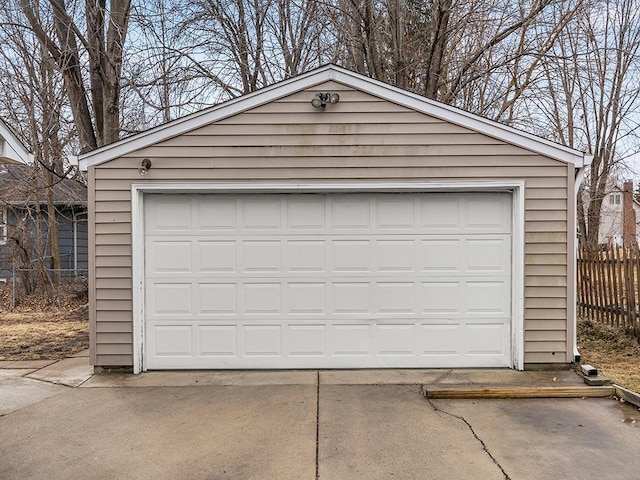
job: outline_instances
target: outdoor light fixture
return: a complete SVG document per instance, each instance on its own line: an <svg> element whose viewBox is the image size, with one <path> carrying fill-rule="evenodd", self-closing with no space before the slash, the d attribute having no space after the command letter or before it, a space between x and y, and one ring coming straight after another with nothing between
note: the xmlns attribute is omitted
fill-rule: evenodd
<svg viewBox="0 0 640 480"><path fill-rule="evenodd" d="M141 163L141 167L138 170L139 174L142 175L146 175L148 170L151 168L152 164L151 160L147 158L144 158Z"/></svg>
<svg viewBox="0 0 640 480"><path fill-rule="evenodd" d="M316 108L325 108L328 102L330 104L335 104L339 102L340 98L339 94L334 92L335 93L327 92L321 92L315 94L311 102L312 106Z"/></svg>

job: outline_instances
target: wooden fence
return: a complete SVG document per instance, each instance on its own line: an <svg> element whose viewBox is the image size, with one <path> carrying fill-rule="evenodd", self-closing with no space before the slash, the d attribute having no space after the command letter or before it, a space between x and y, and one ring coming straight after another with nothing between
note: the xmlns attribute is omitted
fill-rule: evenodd
<svg viewBox="0 0 640 480"><path fill-rule="evenodd" d="M638 292L640 276L640 251L637 244L631 246L601 251L595 248L586 246L579 249L577 270L578 312L583 317L617 326L636 335L640 340L640 300Z"/></svg>

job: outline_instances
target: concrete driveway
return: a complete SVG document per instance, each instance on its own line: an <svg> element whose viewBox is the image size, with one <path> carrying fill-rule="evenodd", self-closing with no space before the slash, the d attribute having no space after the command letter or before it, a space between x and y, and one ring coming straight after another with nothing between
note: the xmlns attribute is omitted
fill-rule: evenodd
<svg viewBox="0 0 640 480"><path fill-rule="evenodd" d="M487 400L427 400L421 393L420 380L444 376L442 372L407 372L391 376L369 372L241 372L225 375L196 372L94 376L77 388L63 387L32 404L0 416L0 479L303 479L545 479L636 479L640 470L640 413L637 408L606 398ZM517 378L520 372L504 372Z"/></svg>

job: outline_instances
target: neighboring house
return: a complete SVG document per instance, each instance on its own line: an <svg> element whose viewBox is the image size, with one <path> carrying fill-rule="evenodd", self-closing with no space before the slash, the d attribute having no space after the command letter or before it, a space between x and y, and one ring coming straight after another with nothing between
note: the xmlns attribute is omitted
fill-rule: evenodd
<svg viewBox="0 0 640 480"><path fill-rule="evenodd" d="M567 364L575 360L575 279L576 184L590 158L577 151L343 69L329 65L79 156L89 176L91 362L99 368L166 369L437 367L529 367Z"/></svg>
<svg viewBox="0 0 640 480"><path fill-rule="evenodd" d="M622 188L615 186L605 195L601 207L600 224L598 242L601 245L606 245L610 247L618 247L623 245L624 241L625 211L627 212L627 219L628 240L632 243L638 243L640 228L640 204L634 197L633 182L625 182Z"/></svg>
<svg viewBox="0 0 640 480"><path fill-rule="evenodd" d="M46 190L34 172L32 165L33 157L0 119L0 139L3 143L0 161L0 281L5 281L13 275L14 268L29 268L37 259L36 255L45 255L44 262L49 263L47 202ZM88 265L86 187L78 182L70 179L64 179L57 182L53 188L53 201L56 211L58 234L58 242L62 269L76 272L86 270ZM36 247L37 241L36 218L40 218L43 252L38 252Z"/></svg>

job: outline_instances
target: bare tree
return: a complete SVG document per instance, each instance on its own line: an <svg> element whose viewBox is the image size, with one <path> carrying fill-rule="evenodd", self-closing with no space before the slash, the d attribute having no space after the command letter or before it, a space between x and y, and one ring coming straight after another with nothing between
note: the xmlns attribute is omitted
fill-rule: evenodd
<svg viewBox="0 0 640 480"><path fill-rule="evenodd" d="M589 204L578 210L587 214L579 218L579 227L587 243L594 244L598 243L602 202L617 172L621 171L627 158L638 152L637 133L639 127L637 113L640 108L640 6L636 0L609 1L590 1L562 35L553 52L545 59L544 66L548 82L546 86L548 102L536 102L534 108L542 113L553 130L549 132L556 140L575 148L585 149L594 156L589 175L578 197L580 203L586 195Z"/></svg>
<svg viewBox="0 0 640 480"><path fill-rule="evenodd" d="M13 226L10 238L16 254L14 259L23 261L18 266L29 268L37 267L40 279L36 284L45 288L49 283L45 269L52 269L54 285L61 265L61 259L58 241L58 221L60 215L54 197L55 186L75 170L64 162L67 152L76 144L73 140L74 130L71 120L65 116L68 111L68 104L61 75L45 48L26 25L22 24L18 10L4 9L0 15L0 40L4 46L0 53L0 114L7 119L18 135L34 154L34 165L22 167L12 174L7 171L0 201L11 208L19 224Z"/></svg>
<svg viewBox="0 0 640 480"><path fill-rule="evenodd" d="M46 3L30 0L20 0L20 7L33 32L52 58L61 72L76 126L81 151L87 151L118 140L120 136L120 87L123 52L127 31L131 0L110 0L108 8L105 0L86 0L83 6L72 0L68 5L64 0L50 0ZM82 64L86 55L88 65ZM84 32L78 25L85 25ZM46 26L53 25L53 31Z"/></svg>

